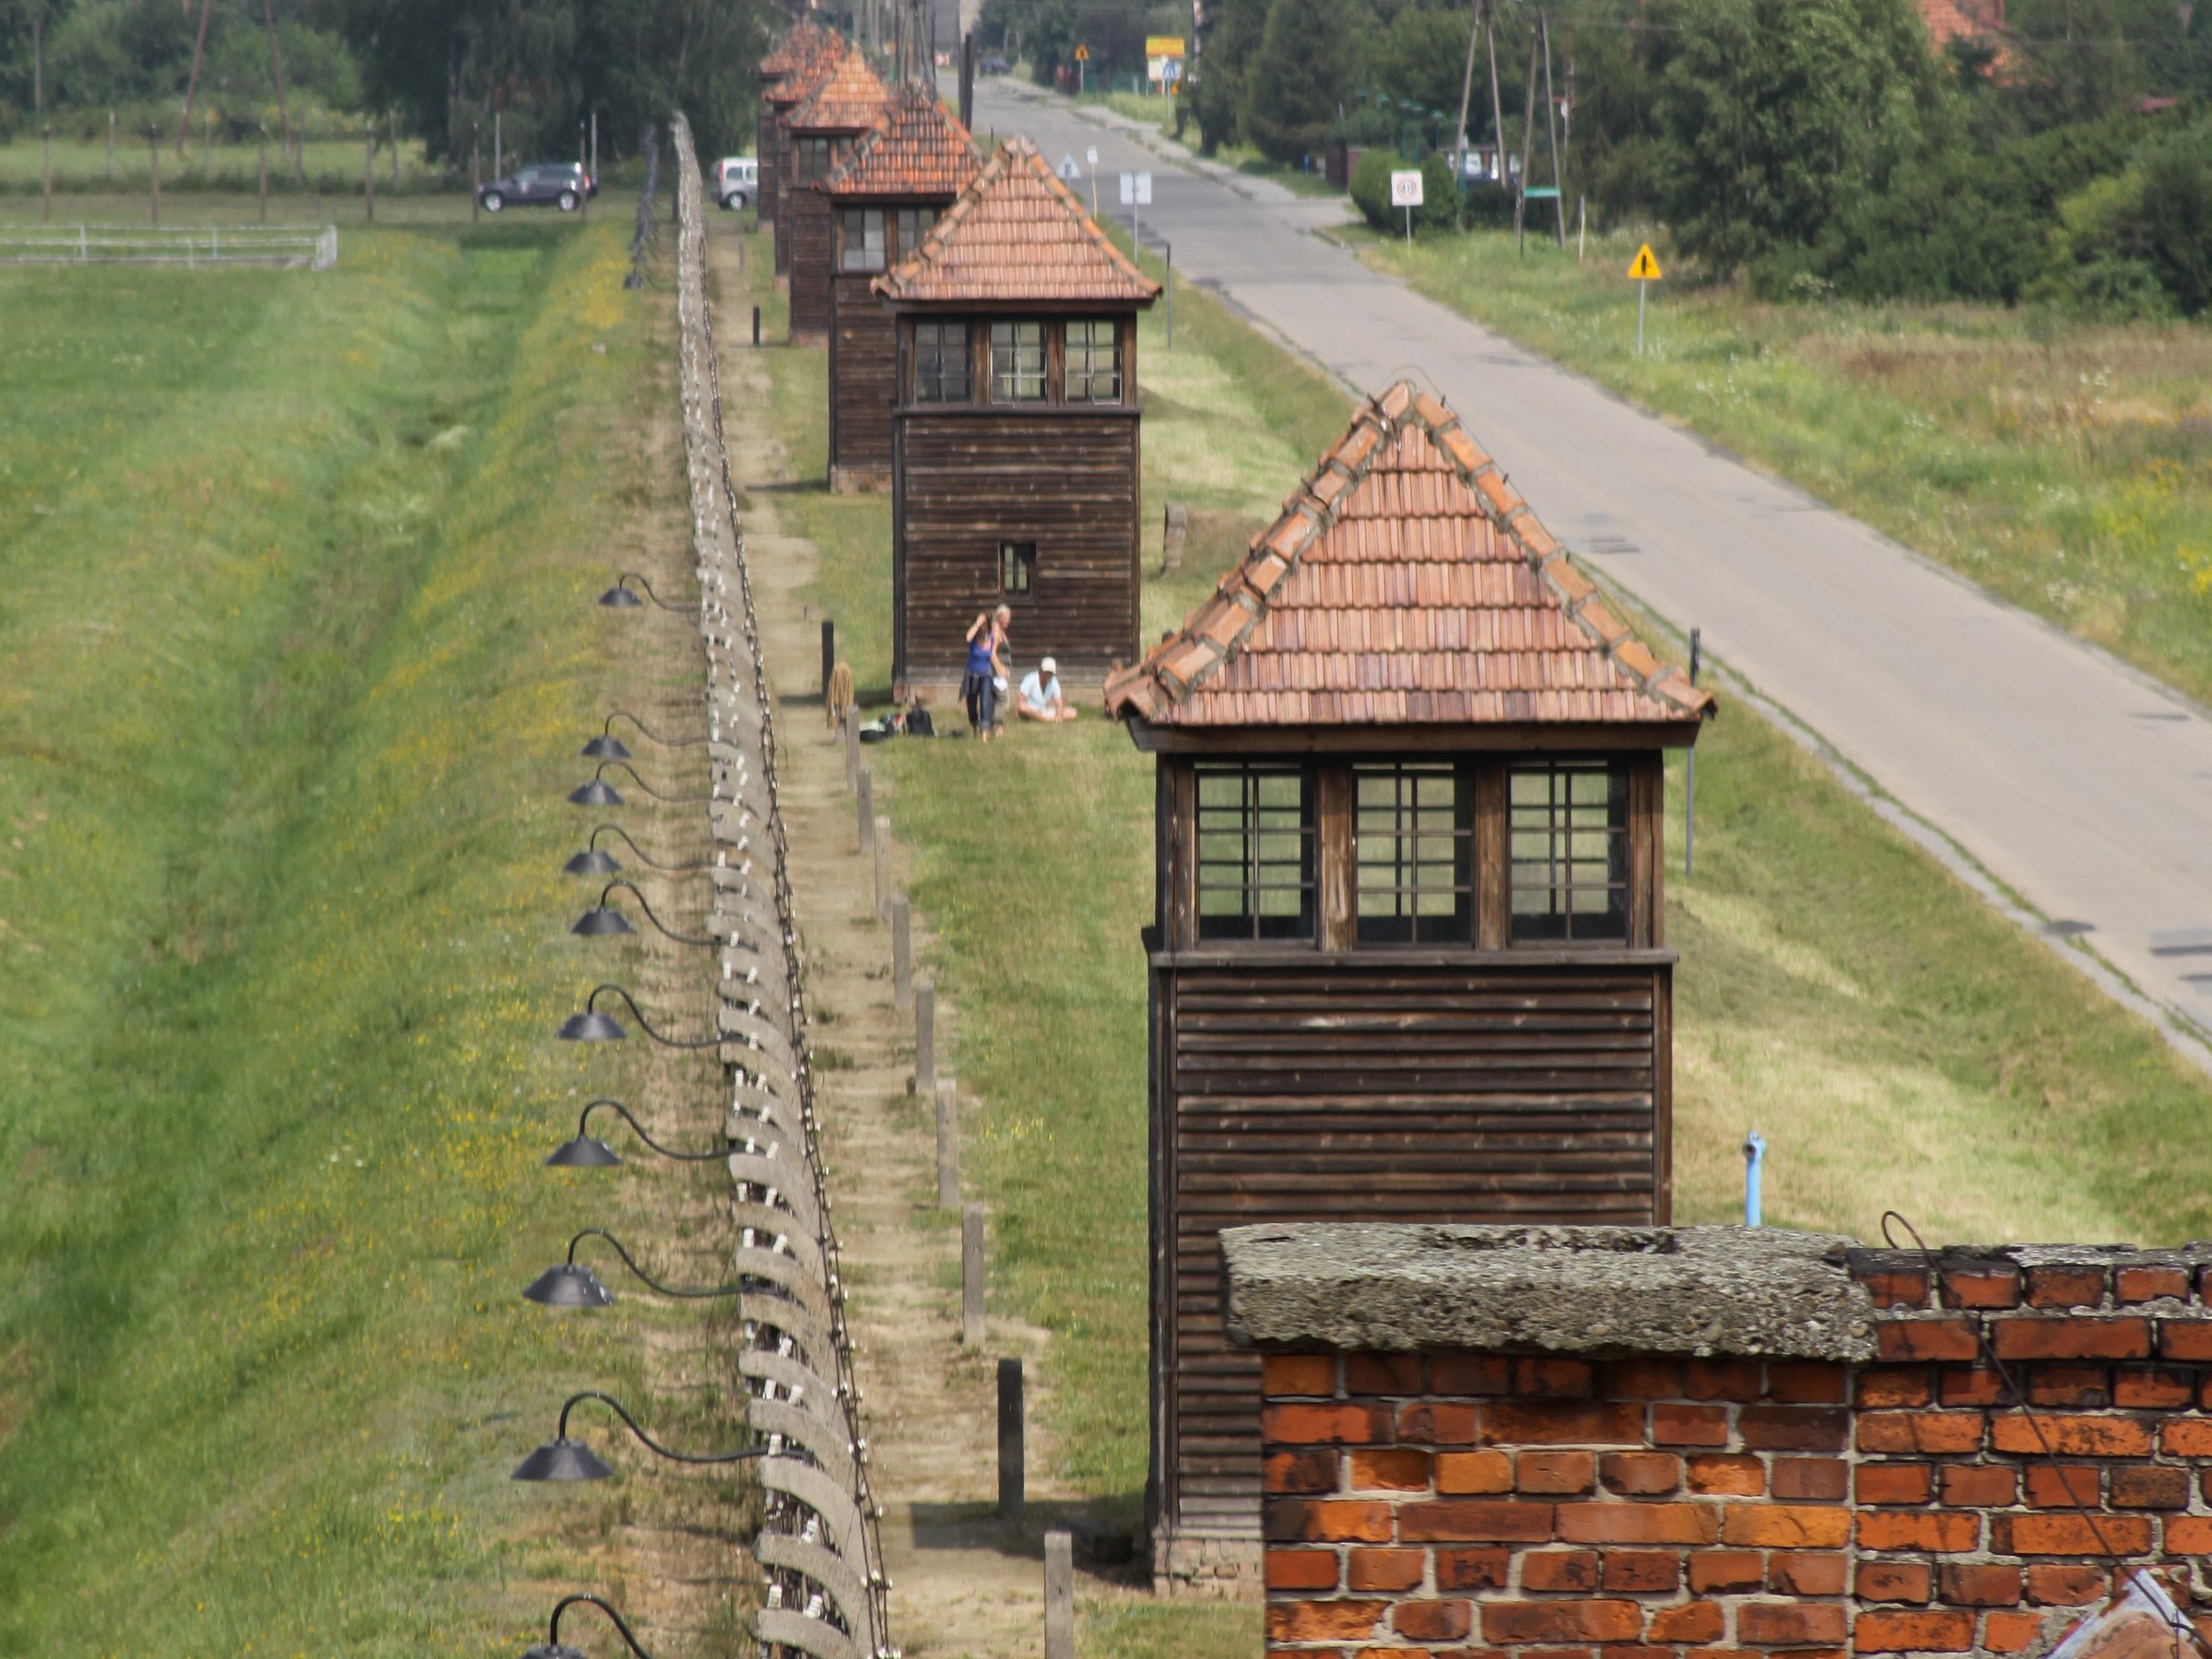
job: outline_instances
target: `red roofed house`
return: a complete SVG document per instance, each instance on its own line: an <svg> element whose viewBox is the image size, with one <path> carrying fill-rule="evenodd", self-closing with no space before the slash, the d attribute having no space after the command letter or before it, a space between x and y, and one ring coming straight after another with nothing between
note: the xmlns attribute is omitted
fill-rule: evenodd
<svg viewBox="0 0 2212 1659"><path fill-rule="evenodd" d="M1160 290L1112 245L1027 138L1013 138L995 153L907 259L873 283L897 320L899 384L893 419L893 688L957 684L965 660L964 633L978 613L1003 602L1013 610L1013 652L1024 668L1047 653L1057 657L1063 679L1094 683L1136 655L1140 549L1136 315Z"/></svg>
<svg viewBox="0 0 2212 1659"><path fill-rule="evenodd" d="M1671 968L1662 924L1663 752L1693 744L1713 702L1633 638L1449 409L1403 381L1371 402L1189 623L1106 685L1107 709L1157 760L1157 913L1147 935L1150 959L1153 1439L1150 1497L1157 1580L1171 1583L1249 1572L1258 1550L1262 1473L1260 1363L1224 1340L1218 1232L1229 1225L1288 1221L1509 1221L1644 1225L1670 1219Z"/></svg>
<svg viewBox="0 0 2212 1659"><path fill-rule="evenodd" d="M758 104L756 150L759 176L757 206L759 223L772 223L778 189L777 162L778 119L782 108L771 100L775 90L824 47L831 37L829 31L809 20L802 20L793 27L757 67L756 76L761 88Z"/></svg>
<svg viewBox="0 0 2212 1659"><path fill-rule="evenodd" d="M794 186L793 136L784 117L810 99L852 49L833 31L822 30L811 50L806 51L787 75L781 77L764 92L764 140L759 159L762 182L759 223L774 226L774 269L779 277L788 275L791 253L789 211Z"/></svg>
<svg viewBox="0 0 2212 1659"><path fill-rule="evenodd" d="M789 334L794 338L824 338L830 327L830 286L832 268L832 209L829 198L818 188L884 115L891 95L860 52L849 52L807 98L782 119L789 142L788 186L780 195L777 223L779 258L788 236L790 285Z"/></svg>
<svg viewBox="0 0 2212 1659"><path fill-rule="evenodd" d="M892 465L892 411L898 393L897 332L890 312L872 289L875 277L917 251L925 233L978 173L982 159L971 135L924 86L904 88L873 132L861 140L827 181L816 187L831 204L834 234L830 279L829 477L832 489L888 488Z"/></svg>

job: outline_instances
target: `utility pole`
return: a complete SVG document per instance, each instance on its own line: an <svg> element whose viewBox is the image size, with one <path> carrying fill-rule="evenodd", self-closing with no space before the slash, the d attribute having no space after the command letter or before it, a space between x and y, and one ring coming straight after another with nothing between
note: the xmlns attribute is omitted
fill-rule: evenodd
<svg viewBox="0 0 2212 1659"><path fill-rule="evenodd" d="M34 113L42 113L43 107L42 88L42 29L44 7L42 2L32 14L32 23L34 41Z"/></svg>
<svg viewBox="0 0 2212 1659"><path fill-rule="evenodd" d="M280 55L273 17L273 0L263 0L266 31L269 44L274 85L280 115L280 129L283 151L288 154L292 146L292 132L289 124Z"/></svg>
<svg viewBox="0 0 2212 1659"><path fill-rule="evenodd" d="M1548 140L1554 189L1556 238L1558 246L1564 249L1564 201L1560 165L1558 123L1558 107L1554 95L1548 30L1548 13L1539 14L1539 24L1543 51Z"/></svg>
<svg viewBox="0 0 2212 1659"><path fill-rule="evenodd" d="M1473 9L1463 81L1462 100L1459 110L1454 151L1454 189L1464 203L1465 164L1467 145L1467 125L1477 38L1481 30L1482 12L1481 0L1477 0Z"/></svg>
<svg viewBox="0 0 2212 1659"><path fill-rule="evenodd" d="M1538 42L1532 29L1531 48L1526 77L1527 96L1520 159L1519 174L1515 188L1515 225L1518 251L1524 253L1526 183L1533 137L1533 121L1535 94Z"/></svg>
<svg viewBox="0 0 2212 1659"><path fill-rule="evenodd" d="M212 0L204 0L196 35L194 52L183 106L176 153L181 160L186 156L190 116L203 61Z"/></svg>
<svg viewBox="0 0 2212 1659"><path fill-rule="evenodd" d="M1505 133L1502 124L1502 110L1496 47L1496 0L1483 0L1486 13L1486 32L1490 88L1493 106L1494 139L1496 149L1494 175L1500 186L1505 185Z"/></svg>

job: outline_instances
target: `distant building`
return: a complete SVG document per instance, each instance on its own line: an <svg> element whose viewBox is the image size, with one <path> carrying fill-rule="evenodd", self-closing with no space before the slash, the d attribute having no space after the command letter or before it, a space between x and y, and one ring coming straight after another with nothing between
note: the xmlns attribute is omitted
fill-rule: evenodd
<svg viewBox="0 0 2212 1659"><path fill-rule="evenodd" d="M818 188L883 116L892 96L861 53L849 51L804 101L781 117L789 161L786 185L780 196L777 219L779 261L788 231L790 290L789 334L793 338L820 338L829 333L833 220L829 198Z"/></svg>

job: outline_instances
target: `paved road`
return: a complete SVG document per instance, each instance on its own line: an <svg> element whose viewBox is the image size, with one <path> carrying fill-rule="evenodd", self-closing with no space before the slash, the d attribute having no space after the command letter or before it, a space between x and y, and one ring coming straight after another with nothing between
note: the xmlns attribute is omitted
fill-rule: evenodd
<svg viewBox="0 0 2212 1659"><path fill-rule="evenodd" d="M1342 212L1267 183L1177 166L1054 100L996 81L978 87L977 128L1030 134L1051 159L1099 149L1101 211L1112 211L1120 169L1149 167L1156 194L1144 228L1171 239L1177 273L1210 286L1357 387L1371 391L1409 371L1437 388L1506 468L1550 529L1594 566L1678 627L1700 626L1709 650L2021 898L2042 919L2088 923L2088 944L2181 1025L2212 1034L2212 720L2146 677L1926 563L1862 525L1633 410L1588 382L1382 276L1311 230Z"/></svg>

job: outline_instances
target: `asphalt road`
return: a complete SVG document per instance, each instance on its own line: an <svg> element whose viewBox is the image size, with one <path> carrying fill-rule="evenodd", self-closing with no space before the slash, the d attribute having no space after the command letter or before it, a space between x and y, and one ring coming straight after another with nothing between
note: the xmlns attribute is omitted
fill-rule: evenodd
<svg viewBox="0 0 2212 1659"><path fill-rule="evenodd" d="M978 85L978 131L1027 132L1053 162L1097 148L1100 210L1119 217L1118 172L1149 168L1155 189L1143 230L1171 240L1176 274L1216 290L1357 388L1372 391L1406 373L1433 386L1506 468L1544 522L1587 562L1680 629L1700 626L1707 649L2009 889L2041 921L2088 924L2082 941L2182 1028L2212 1039L2212 719L2156 682L1902 549L1865 526L1641 413L1583 379L1381 276L1312 231L1342 212L1265 182L1175 164L1055 99L996 81Z"/></svg>

